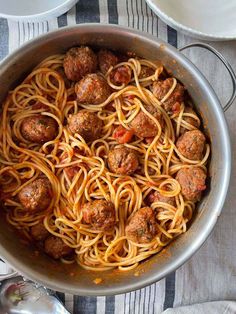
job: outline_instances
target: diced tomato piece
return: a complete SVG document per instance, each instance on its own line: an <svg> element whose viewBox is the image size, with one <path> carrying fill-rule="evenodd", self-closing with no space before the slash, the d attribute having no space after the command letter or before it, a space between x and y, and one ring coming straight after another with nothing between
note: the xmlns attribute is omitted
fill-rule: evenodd
<svg viewBox="0 0 236 314"><path fill-rule="evenodd" d="M172 109L173 113L179 113L180 111L180 104L181 103L177 102L173 105Z"/></svg>
<svg viewBox="0 0 236 314"><path fill-rule="evenodd" d="M126 97L130 100L133 100L135 97L135 95L130 95Z"/></svg>
<svg viewBox="0 0 236 314"><path fill-rule="evenodd" d="M128 130L122 126L120 124L120 126L116 128L113 134L113 136L117 141L117 142L121 144L128 143L131 141L134 134L134 131L132 130Z"/></svg>

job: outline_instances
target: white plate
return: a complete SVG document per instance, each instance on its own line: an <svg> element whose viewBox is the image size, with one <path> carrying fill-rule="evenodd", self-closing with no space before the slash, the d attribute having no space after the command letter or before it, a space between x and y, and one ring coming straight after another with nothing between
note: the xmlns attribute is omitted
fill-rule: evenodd
<svg viewBox="0 0 236 314"><path fill-rule="evenodd" d="M154 12L166 23L176 29L198 38L212 40L225 40L236 39L236 0L146 0L147 3Z"/></svg>
<svg viewBox="0 0 236 314"><path fill-rule="evenodd" d="M37 21L50 19L54 17L57 17L69 10L78 0L0 0L0 17L21 21Z"/></svg>

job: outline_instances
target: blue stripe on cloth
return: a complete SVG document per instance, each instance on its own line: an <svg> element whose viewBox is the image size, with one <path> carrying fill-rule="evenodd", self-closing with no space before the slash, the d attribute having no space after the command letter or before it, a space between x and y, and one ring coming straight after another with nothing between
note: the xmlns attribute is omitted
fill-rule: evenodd
<svg viewBox="0 0 236 314"><path fill-rule="evenodd" d="M131 309L132 309L132 305L133 301L132 303L133 292L130 292L129 295L129 314L132 314Z"/></svg>
<svg viewBox="0 0 236 314"><path fill-rule="evenodd" d="M145 286L144 290L144 294L143 305L142 309L143 307L143 311L140 312L143 313L144 313L145 309L145 305L146 297L147 289ZM141 308L140 307L140 309L141 309Z"/></svg>
<svg viewBox="0 0 236 314"><path fill-rule="evenodd" d="M149 14L148 13L150 9L149 8L147 5L146 1L145 4L145 11L147 19L147 33L149 29Z"/></svg>
<svg viewBox="0 0 236 314"><path fill-rule="evenodd" d="M166 282L165 293L164 310L168 308L173 308L174 301L175 297L175 272L173 272L166 277L165 282Z"/></svg>
<svg viewBox="0 0 236 314"><path fill-rule="evenodd" d="M164 310L168 308L173 308L173 305L175 297L175 278L176 276L175 271L167 276L165 282L166 282L165 291ZM167 33L168 43L174 46L175 47L177 47L177 31L172 28L169 26L167 26Z"/></svg>
<svg viewBox="0 0 236 314"><path fill-rule="evenodd" d="M17 43L19 48L20 44L20 25L18 20L17 24L18 38L18 42Z"/></svg>
<svg viewBox="0 0 236 314"><path fill-rule="evenodd" d="M8 47L9 39L9 33L7 21L8 20L0 18L0 35L1 33L0 40L0 60L7 56L9 51Z"/></svg>
<svg viewBox="0 0 236 314"><path fill-rule="evenodd" d="M175 47L177 47L177 31L169 26L167 26L167 31L168 43Z"/></svg>
<svg viewBox="0 0 236 314"><path fill-rule="evenodd" d="M97 298L95 297L88 297L74 296L74 314L96 314Z"/></svg>
<svg viewBox="0 0 236 314"><path fill-rule="evenodd" d="M130 26L130 18L128 6L129 0L126 0L126 7L128 22L128 26Z"/></svg>
<svg viewBox="0 0 236 314"><path fill-rule="evenodd" d="M56 292L56 296L64 305L65 303L65 294L60 292Z"/></svg>
<svg viewBox="0 0 236 314"><path fill-rule="evenodd" d="M98 23L100 22L100 20L99 1L97 0L92 1L84 0L80 0L76 5L76 24L83 23L87 23L91 22Z"/></svg>
<svg viewBox="0 0 236 314"><path fill-rule="evenodd" d="M106 296L105 307L105 314L114 314L115 310L115 296L108 296L107 298ZM99 314L101 313L96 313Z"/></svg>
<svg viewBox="0 0 236 314"><path fill-rule="evenodd" d="M35 31L35 23L32 23L33 33L33 38L36 36Z"/></svg>
<svg viewBox="0 0 236 314"><path fill-rule="evenodd" d="M144 11L144 7L142 6L146 5L142 2L144 1L141 1L141 10L142 22L142 26L141 30L144 31L144 20L145 16Z"/></svg>
<svg viewBox="0 0 236 314"><path fill-rule="evenodd" d="M144 313L145 299L146 291L145 287L144 289L141 289L140 292L139 305L139 309L138 314L140 314ZM142 292L143 294L143 300L142 297ZM143 301L143 303L140 302Z"/></svg>
<svg viewBox="0 0 236 314"><path fill-rule="evenodd" d="M118 15L117 4L117 0L109 0L108 3L108 11L109 19L109 23L114 24L118 24Z"/></svg>
<svg viewBox="0 0 236 314"><path fill-rule="evenodd" d="M148 303L148 309L150 309L151 305L151 286L147 287L149 288L149 292Z"/></svg>
<svg viewBox="0 0 236 314"><path fill-rule="evenodd" d="M135 28L134 19L135 15L134 14L133 1L134 0L130 0L131 8L132 22L132 28Z"/></svg>
<svg viewBox="0 0 236 314"><path fill-rule="evenodd" d="M59 29L61 27L67 26L67 13L66 13L62 15L57 18L58 24Z"/></svg>
<svg viewBox="0 0 236 314"><path fill-rule="evenodd" d="M153 11L151 10L152 24L152 35L154 35L154 19L155 17ZM157 22L157 26L158 28L158 23ZM157 30L157 35L158 33L158 29Z"/></svg>
<svg viewBox="0 0 236 314"><path fill-rule="evenodd" d="M153 313L155 313L155 305L156 291L156 284L154 284L154 296L153 309Z"/></svg>

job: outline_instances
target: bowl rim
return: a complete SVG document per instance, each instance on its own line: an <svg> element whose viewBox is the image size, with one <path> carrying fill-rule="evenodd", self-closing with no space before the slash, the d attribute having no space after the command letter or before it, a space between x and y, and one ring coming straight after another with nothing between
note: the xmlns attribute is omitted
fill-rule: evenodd
<svg viewBox="0 0 236 314"><path fill-rule="evenodd" d="M146 0L146 1L148 5L156 15L158 15L164 22L172 27L178 31L182 31L184 34L191 35L197 38L205 40L223 41L227 41L231 40L236 39L236 33L235 35L223 36L217 35L210 33L205 33L198 30L185 25L184 24L177 21L173 18L164 12L157 4L152 1L154 0Z"/></svg>
<svg viewBox="0 0 236 314"><path fill-rule="evenodd" d="M120 294L143 288L160 280L184 264L201 247L208 237L213 229L222 210L228 189L230 179L231 167L231 147L229 133L227 123L219 100L210 84L197 67L183 54L174 47L164 41L157 38L147 33L135 30L131 28L115 25L95 23L90 23L61 28L42 35L27 42L4 59L0 65L0 74L7 70L9 64L14 63L19 57L17 56L23 52L29 51L34 44L39 45L53 37L61 36L65 33L78 30L91 31L95 29L100 32L109 32L117 35L122 32L132 37L141 39L144 43L148 42L160 45L165 45L169 52L175 54L176 58L184 65L189 67L189 72L199 78L199 85L201 82L201 87L206 90L211 100L212 105L214 105L214 113L221 122L221 126L222 136L224 140L222 149L226 161L223 166L224 168L224 176L221 182L221 191L217 194L218 201L216 206L212 210L211 215L205 226L205 230L199 234L191 247L173 261L163 270L156 275L139 277L140 279L138 282L126 284L122 286L111 288L99 286L99 292L96 286L94 289L79 288L75 289L71 288L69 284L65 284L62 288L59 284L59 280L52 282L48 277L43 274L39 277L38 272L20 262L0 244L0 251L3 256L2 259L6 261L15 269L19 271L23 276L55 290L67 293L89 296L103 296Z"/></svg>
<svg viewBox="0 0 236 314"><path fill-rule="evenodd" d="M26 22L24 21L35 22L42 21L53 18L57 17L63 14L79 1L80 0L64 0L64 2L49 10L43 11L39 13L27 15L18 15L2 13L0 11L0 17L13 20L15 21L19 21Z"/></svg>

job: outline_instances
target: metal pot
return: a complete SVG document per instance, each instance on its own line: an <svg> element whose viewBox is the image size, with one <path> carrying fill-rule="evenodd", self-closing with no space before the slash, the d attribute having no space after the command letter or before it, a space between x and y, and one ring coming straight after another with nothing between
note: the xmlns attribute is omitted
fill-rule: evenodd
<svg viewBox="0 0 236 314"><path fill-rule="evenodd" d="M0 256L22 274L31 279L55 290L81 295L106 295L123 293L143 287L159 280L178 268L185 262L197 251L207 238L216 223L221 211L226 195L230 178L231 162L230 140L227 126L221 105L213 89L197 68L178 50L164 42L149 35L126 28L108 25L94 24L87 24L59 30L40 37L27 43L2 62L0 69L0 102L4 99L8 90L13 87L43 59L55 53L63 53L69 48L77 45L86 44L94 46L111 48L115 50L125 51L129 50L134 51L137 55L152 59L159 59L169 71L185 85L202 117L206 130L210 136L212 152L210 167L211 182L209 190L199 205L197 212L188 231L179 237L160 253L144 262L139 267L132 271L126 272L113 271L98 273L84 270L75 265L66 265L53 261L43 254L37 257L33 255L33 251L22 244L2 218L0 222ZM227 67L235 86L235 76L229 64L218 54ZM103 281L98 285L94 284L94 279L98 277ZM232 102L235 96L235 88L233 94L227 106ZM203 45L215 53L218 53L208 46Z"/></svg>

